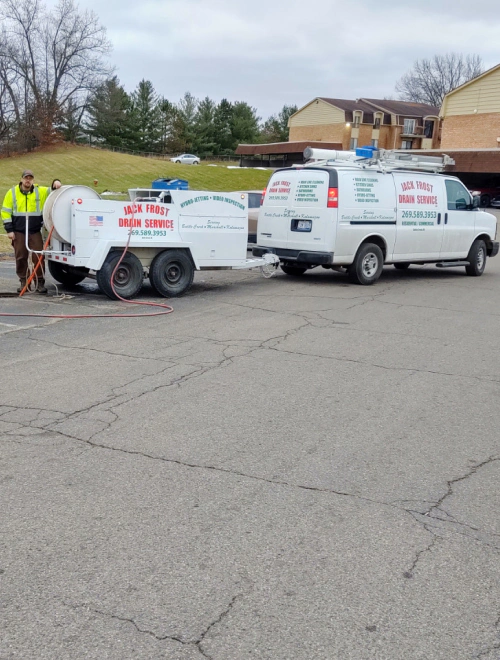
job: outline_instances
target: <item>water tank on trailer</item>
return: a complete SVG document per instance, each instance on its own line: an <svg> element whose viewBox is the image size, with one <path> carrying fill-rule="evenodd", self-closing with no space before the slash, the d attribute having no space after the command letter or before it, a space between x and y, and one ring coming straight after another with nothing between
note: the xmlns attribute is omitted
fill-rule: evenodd
<svg viewBox="0 0 500 660"><path fill-rule="evenodd" d="M44 205L43 214L44 225L49 232L53 227L53 236L64 243L71 243L71 216L73 204L78 202L79 199L101 199L99 194L94 190L86 186L76 185L63 185L58 189L51 192Z"/></svg>

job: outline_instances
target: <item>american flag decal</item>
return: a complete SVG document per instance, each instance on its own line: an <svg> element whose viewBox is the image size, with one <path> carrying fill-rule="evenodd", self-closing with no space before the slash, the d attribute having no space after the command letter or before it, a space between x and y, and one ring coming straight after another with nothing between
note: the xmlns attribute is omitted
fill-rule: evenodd
<svg viewBox="0 0 500 660"><path fill-rule="evenodd" d="M103 216L90 216L89 219L89 226L103 226Z"/></svg>

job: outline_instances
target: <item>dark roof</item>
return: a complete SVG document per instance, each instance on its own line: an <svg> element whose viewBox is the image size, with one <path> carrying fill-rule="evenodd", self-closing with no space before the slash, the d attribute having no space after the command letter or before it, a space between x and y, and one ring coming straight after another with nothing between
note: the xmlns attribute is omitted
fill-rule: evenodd
<svg viewBox="0 0 500 660"><path fill-rule="evenodd" d="M306 147L310 146L312 147L338 150L342 150L342 144L338 143L317 141L297 141L295 142L285 142L261 144L239 144L235 153L238 155L259 155L293 153L302 153Z"/></svg>
<svg viewBox="0 0 500 660"><path fill-rule="evenodd" d="M324 97L319 97L320 99L345 111L350 111L359 110L365 112L373 113L374 107L364 102L361 99L360 101L341 99L328 98Z"/></svg>
<svg viewBox="0 0 500 660"><path fill-rule="evenodd" d="M439 108L431 105L406 101L370 99L361 99L365 102L392 114L410 117L422 117L430 115L439 116Z"/></svg>
<svg viewBox="0 0 500 660"><path fill-rule="evenodd" d="M329 98L323 97L318 97L322 100L344 111L346 121L353 122L353 111L363 111L363 123L374 123L374 111L376 111L372 106L362 101ZM390 117L388 117L389 121L390 124Z"/></svg>

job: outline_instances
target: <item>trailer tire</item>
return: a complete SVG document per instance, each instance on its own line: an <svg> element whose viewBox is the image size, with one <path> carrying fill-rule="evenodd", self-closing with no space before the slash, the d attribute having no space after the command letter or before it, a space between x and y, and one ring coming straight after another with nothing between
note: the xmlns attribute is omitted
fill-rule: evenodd
<svg viewBox="0 0 500 660"><path fill-rule="evenodd" d="M113 283L116 293L112 289L111 278L116 265L122 256L122 252L117 250L112 250L107 256L100 270L96 271L96 277L97 283L101 291L111 299L118 299L117 295L123 298L128 299L135 297L142 287L144 276L143 268L139 258L132 253L127 252L123 258L115 274Z"/></svg>
<svg viewBox="0 0 500 660"><path fill-rule="evenodd" d="M486 263L487 253L485 242L480 239L473 242L466 261L469 261L469 265L465 267L466 274L470 276L481 276L484 271Z"/></svg>
<svg viewBox="0 0 500 660"><path fill-rule="evenodd" d="M384 260L382 250L378 245L370 243L365 243L360 246L353 262L348 269L348 274L351 282L363 285L372 285L378 280L382 272Z"/></svg>
<svg viewBox="0 0 500 660"><path fill-rule="evenodd" d="M281 264L281 270L288 275L295 276L302 276L307 271L306 267L293 266L285 264Z"/></svg>
<svg viewBox="0 0 500 660"><path fill-rule="evenodd" d="M85 279L88 274L88 270L86 268L84 273L67 266L66 264L50 260L47 261L49 271L52 278L61 284L70 287L77 285Z"/></svg>
<svg viewBox="0 0 500 660"><path fill-rule="evenodd" d="M194 277L194 266L189 256L185 251L179 250L164 250L158 254L154 258L150 268L149 276L152 287L158 294L164 297L172 297L179 296L186 292L192 285Z"/></svg>
<svg viewBox="0 0 500 660"><path fill-rule="evenodd" d="M484 208L487 207L489 207L491 200L490 195L488 194L482 194L480 198L480 206Z"/></svg>

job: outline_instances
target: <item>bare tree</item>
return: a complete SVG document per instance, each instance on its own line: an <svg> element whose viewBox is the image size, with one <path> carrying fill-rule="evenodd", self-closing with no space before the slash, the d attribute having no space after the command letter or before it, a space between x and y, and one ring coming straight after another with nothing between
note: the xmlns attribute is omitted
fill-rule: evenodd
<svg viewBox="0 0 500 660"><path fill-rule="evenodd" d="M36 143L45 143L52 138L55 124L60 123L65 111L70 107L72 111L86 103L87 95L112 73L104 57L110 52L111 46L106 36L105 28L100 25L95 14L89 11L80 12L73 0L60 0L51 12L37 0L0 0L0 9L3 19L0 37L0 82L9 98L20 127L33 133L32 138Z"/></svg>
<svg viewBox="0 0 500 660"><path fill-rule="evenodd" d="M451 53L444 55L436 55L430 59L417 60L410 71L403 76L396 84L396 90L399 94L401 100L411 101L428 104L433 106L440 107L444 97L450 91L481 74L484 70L481 58L477 55L466 55Z"/></svg>

